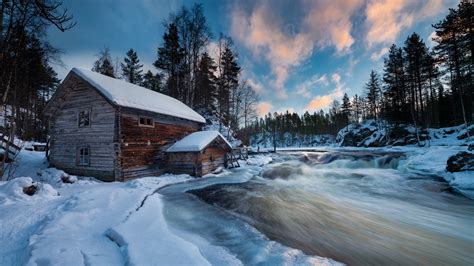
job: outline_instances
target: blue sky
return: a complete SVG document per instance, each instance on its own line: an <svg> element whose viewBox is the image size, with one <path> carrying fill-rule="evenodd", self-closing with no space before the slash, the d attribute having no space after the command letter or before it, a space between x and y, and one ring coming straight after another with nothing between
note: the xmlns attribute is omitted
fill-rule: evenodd
<svg viewBox="0 0 474 266"><path fill-rule="evenodd" d="M450 7L457 6L458 0L306 0L296 1L288 0L236 1L212 0L201 2L209 25L215 37L222 32L232 37L239 55L239 61L243 69L242 76L260 96L259 113L289 110L299 112L326 109L333 100L340 100L345 92L351 96L363 93L363 87L372 68L381 73L383 67L383 57L392 43L402 45L407 36L416 31L428 45L432 45L429 37L433 32L431 25L444 17ZM131 48L136 50L146 69L157 70L151 65L156 59L156 48L161 45L164 31L163 22L171 12L177 11L182 5L191 6L195 1L173 0L64 0L64 6L72 13L78 25L63 34L52 27L49 32L49 42L64 52L62 58L64 65L54 67L62 79L72 67L91 68L97 54L103 47L109 47L113 57L122 60L127 50Z"/></svg>

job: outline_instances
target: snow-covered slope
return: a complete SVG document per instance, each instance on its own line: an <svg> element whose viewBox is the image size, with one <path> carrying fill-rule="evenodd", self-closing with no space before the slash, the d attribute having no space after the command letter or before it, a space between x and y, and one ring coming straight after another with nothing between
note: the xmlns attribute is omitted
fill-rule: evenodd
<svg viewBox="0 0 474 266"><path fill-rule="evenodd" d="M418 130L418 139L415 127L408 125L400 125L396 127L389 125L383 121L368 120L362 123L356 123L350 124L339 131L336 139L337 143L341 146L374 147L395 146L417 145L419 137L421 146L442 145L440 146L457 145L466 145L470 143L474 143L474 125L471 125L467 128L463 125L453 127L436 129L431 128ZM466 133L470 131L470 136Z"/></svg>

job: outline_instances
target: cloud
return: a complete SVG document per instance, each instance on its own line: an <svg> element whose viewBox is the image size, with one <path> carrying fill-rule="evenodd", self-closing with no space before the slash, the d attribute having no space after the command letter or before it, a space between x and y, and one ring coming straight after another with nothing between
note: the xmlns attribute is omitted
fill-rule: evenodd
<svg viewBox="0 0 474 266"><path fill-rule="evenodd" d="M261 57L268 62L274 78L272 85L275 89L278 97L285 100L288 96L285 87L285 83L293 69L301 64L312 55L314 48L335 47L337 53L346 53L355 41L351 34L352 24L350 20L353 12L363 4L361 0L304 1L305 6L301 7L303 16L300 21L289 23L283 21L284 17L275 14L285 14L288 10L277 10L281 7L273 1L260 2L252 7L244 8L238 5L233 5L231 17L231 27L232 35L248 49L257 59ZM298 3L295 2L293 7L298 10ZM287 32L287 28L299 30Z"/></svg>
<svg viewBox="0 0 474 266"><path fill-rule="evenodd" d="M387 47L385 47L380 50L380 51L372 53L371 57L370 57L372 61L376 61L378 60L389 51L389 48Z"/></svg>
<svg viewBox="0 0 474 266"><path fill-rule="evenodd" d="M248 80L247 78L247 83L255 92L256 93L260 95L266 94L266 91L261 83L258 82L253 80L254 79L249 78Z"/></svg>
<svg viewBox="0 0 474 266"><path fill-rule="evenodd" d="M270 111L273 107L269 102L262 102L257 105L257 113L259 116L263 116L269 113Z"/></svg>
<svg viewBox="0 0 474 266"><path fill-rule="evenodd" d="M310 98L311 96L311 89L318 85L322 85L327 86L329 83L327 76L325 74L321 76L319 74L315 74L308 80L300 84L296 87L296 93L306 98Z"/></svg>
<svg viewBox="0 0 474 266"><path fill-rule="evenodd" d="M313 39L320 47L333 46L335 47L338 53L343 53L348 51L355 41L351 33L352 27L351 17L363 4L363 0L333 0L331 1L306 1L309 11L304 20L310 31L310 33Z"/></svg>
<svg viewBox="0 0 474 266"><path fill-rule="evenodd" d="M367 4L366 13L368 29L367 40L369 47L380 44L390 44L395 42L399 34L402 30L411 27L415 21L419 21L435 15L444 10L445 10L450 1L446 0L426 0L422 1L410 0L372 0Z"/></svg>
<svg viewBox="0 0 474 266"><path fill-rule="evenodd" d="M311 112L313 112L319 109L322 109L327 107L330 106L333 101L343 96L343 93L345 84L341 81L341 77L338 73L334 73L331 77L332 81L335 85L335 88L329 93L325 95L319 95L313 98L308 104L305 109Z"/></svg>

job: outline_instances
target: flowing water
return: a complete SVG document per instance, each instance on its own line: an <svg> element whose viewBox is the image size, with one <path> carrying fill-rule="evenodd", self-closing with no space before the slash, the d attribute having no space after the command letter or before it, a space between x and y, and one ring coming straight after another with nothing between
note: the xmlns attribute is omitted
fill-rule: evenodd
<svg viewBox="0 0 474 266"><path fill-rule="evenodd" d="M299 152L276 155L273 163L266 166L264 170L240 181L211 183L171 189L163 193L170 208L174 210L169 212L167 218L181 225L180 230L193 230L202 232L203 237L215 245L222 246L231 251L240 260L249 264L264 262L271 264L272 258L259 256L263 249L269 252L268 238L283 245L276 252L290 252L284 246L302 250L305 254L329 258L352 265L374 265L387 264L470 265L474 265L474 201L450 192L447 185L441 178L430 175L423 176L404 171L400 163L404 158L402 153L332 152ZM304 264L312 261L300 255L299 260ZM273 258L275 263L283 263L282 258ZM236 171L234 178L240 174ZM205 216L196 215L193 211Z"/></svg>

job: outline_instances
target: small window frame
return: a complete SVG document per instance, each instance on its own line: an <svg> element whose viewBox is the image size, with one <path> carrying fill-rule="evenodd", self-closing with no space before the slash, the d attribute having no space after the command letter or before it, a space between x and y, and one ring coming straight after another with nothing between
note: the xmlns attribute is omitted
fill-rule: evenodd
<svg viewBox="0 0 474 266"><path fill-rule="evenodd" d="M90 128L91 126L91 115L92 111L89 107L89 109L83 109L79 111L78 110L77 117L77 122L78 128ZM81 114L83 113L87 113L88 115L88 124L86 125L81 125Z"/></svg>
<svg viewBox="0 0 474 266"><path fill-rule="evenodd" d="M138 126L143 127L147 127L154 128L154 119L152 117L144 116L138 116Z"/></svg>
<svg viewBox="0 0 474 266"><path fill-rule="evenodd" d="M90 166L90 157L91 159L90 147L88 146L79 146L81 147L77 147L76 156L76 164L79 166Z"/></svg>

